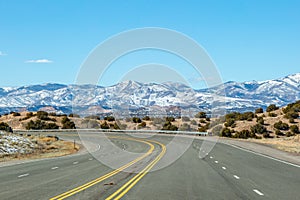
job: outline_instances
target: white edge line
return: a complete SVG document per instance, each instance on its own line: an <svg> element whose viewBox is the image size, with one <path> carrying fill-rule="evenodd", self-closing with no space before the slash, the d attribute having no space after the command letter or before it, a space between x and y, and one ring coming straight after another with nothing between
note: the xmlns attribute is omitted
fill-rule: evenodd
<svg viewBox="0 0 300 200"><path fill-rule="evenodd" d="M292 163L279 159L266 155L265 155L261 153L256 152L246 149L239 147L235 145L224 143L222 143L233 147L247 152L252 153L256 155L257 155L271 159L285 164L290 165L295 167L300 168L300 165L299 165Z"/></svg>
<svg viewBox="0 0 300 200"><path fill-rule="evenodd" d="M259 195L261 196L265 195L263 193L256 189L252 190Z"/></svg>

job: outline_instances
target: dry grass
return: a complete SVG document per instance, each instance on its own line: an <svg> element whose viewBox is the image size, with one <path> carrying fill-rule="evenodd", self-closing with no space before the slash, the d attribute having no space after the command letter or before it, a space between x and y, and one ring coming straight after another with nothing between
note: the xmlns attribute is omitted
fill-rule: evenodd
<svg viewBox="0 0 300 200"><path fill-rule="evenodd" d="M263 139L259 140L255 139L248 139L247 141L253 142L270 146L277 149L287 152L294 153L298 155L300 155L300 135L295 135L297 136L283 138L279 138Z"/></svg>
<svg viewBox="0 0 300 200"><path fill-rule="evenodd" d="M79 148L80 148L79 145L75 145L75 149L74 147L74 143L72 142L60 140L55 140L55 138L45 137L32 136L30 137L29 137L32 141L38 144L38 146L33 153L27 154L17 154L6 156L0 158L0 162L15 160L38 159L44 158L57 157L72 154L78 152Z"/></svg>

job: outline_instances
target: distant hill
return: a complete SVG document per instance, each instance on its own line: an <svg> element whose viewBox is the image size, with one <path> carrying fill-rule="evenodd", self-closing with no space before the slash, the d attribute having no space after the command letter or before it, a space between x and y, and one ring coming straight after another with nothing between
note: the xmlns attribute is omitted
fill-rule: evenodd
<svg viewBox="0 0 300 200"><path fill-rule="evenodd" d="M11 111L36 111L45 108L54 112L61 113L69 113L77 111L82 114L89 111L94 112L93 108L97 107L99 113L106 113L122 109L133 110L144 110L155 108L178 107L195 113L201 110L209 110L214 96L221 101L219 97L225 92L226 96L226 104L218 104L219 107L231 111L237 111L241 112L248 111L253 111L259 107L265 108L270 104L275 104L279 106L284 106L296 100L300 99L300 72L280 79L256 82L258 81L245 82L241 83L235 82L228 82L212 88L195 90L183 84L170 82L161 84L151 83L141 83L133 81L125 81L112 86L106 87L91 85L72 85L54 84L50 83L46 84L17 87L11 88L5 87L0 89L0 114L7 113Z"/></svg>

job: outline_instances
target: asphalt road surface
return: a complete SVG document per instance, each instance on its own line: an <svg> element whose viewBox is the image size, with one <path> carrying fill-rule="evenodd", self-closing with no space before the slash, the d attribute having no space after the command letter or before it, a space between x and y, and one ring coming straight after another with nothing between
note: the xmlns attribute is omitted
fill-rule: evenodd
<svg viewBox="0 0 300 200"><path fill-rule="evenodd" d="M191 139L182 137L175 142L179 151L189 146L178 159L167 164L176 149L168 147L173 140L173 136L154 136L150 138L141 138L112 134L110 139L119 149L136 153L127 157L106 145L103 141L99 143L99 139L91 134L91 148L92 154L86 152L76 155L41 160L0 167L0 199L26 200L43 199L173 199L278 199L300 199L300 166L282 162L218 142L210 152L202 146L202 138L193 140L190 145ZM102 159L112 158L111 164L116 167L112 169L98 161ZM79 139L76 134L61 134L64 139ZM199 152L206 156L199 159Z"/></svg>

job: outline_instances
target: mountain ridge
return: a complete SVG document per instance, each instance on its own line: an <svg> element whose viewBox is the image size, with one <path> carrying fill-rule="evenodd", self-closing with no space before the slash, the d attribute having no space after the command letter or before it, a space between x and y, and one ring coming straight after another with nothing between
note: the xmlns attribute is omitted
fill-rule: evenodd
<svg viewBox="0 0 300 200"><path fill-rule="evenodd" d="M282 78L263 81L255 81L238 82L230 81L220 85L210 88L195 90L181 83L170 82L162 83L142 83L134 81L124 81L111 86L105 87L97 85L78 85L72 84L68 85L55 83L49 83L25 86L17 87L0 87L0 113L22 110L26 109L34 111L47 106L52 106L59 112L72 112L72 108L80 107L99 106L108 110L119 108L125 106L138 109L138 108L156 106L164 107L175 106L196 110L209 110L214 96L221 101L222 96L226 95L226 105L219 104L219 106L230 111L248 111L260 107L264 108L273 103L279 106L283 106L300 99L300 73L296 73Z"/></svg>

